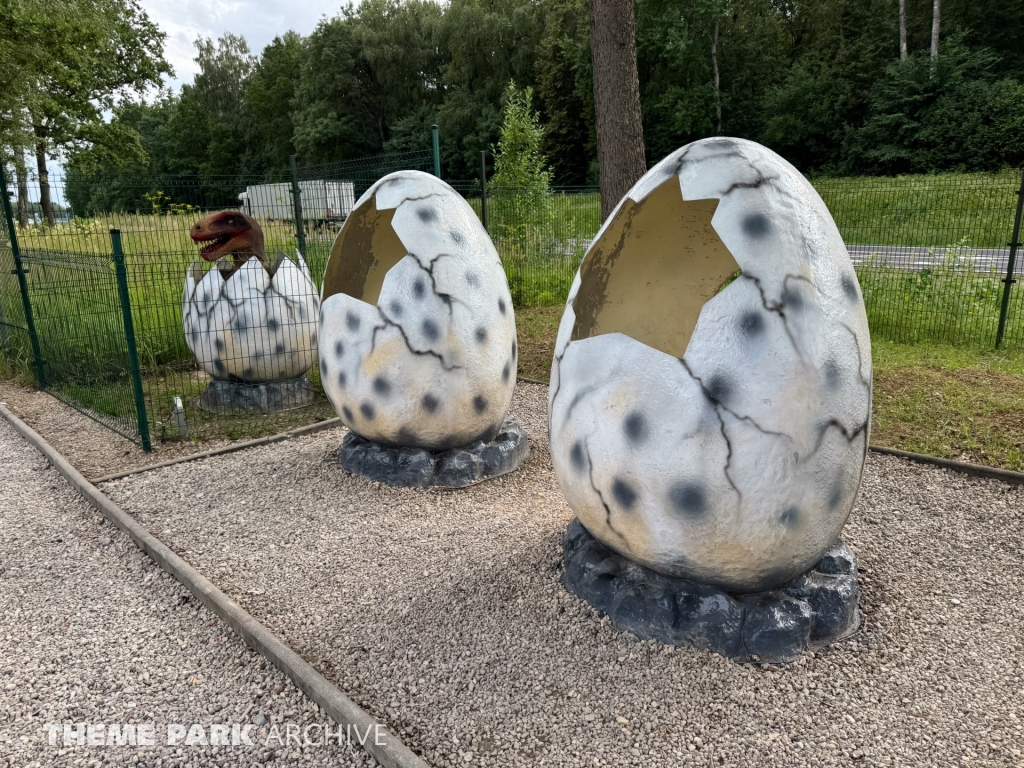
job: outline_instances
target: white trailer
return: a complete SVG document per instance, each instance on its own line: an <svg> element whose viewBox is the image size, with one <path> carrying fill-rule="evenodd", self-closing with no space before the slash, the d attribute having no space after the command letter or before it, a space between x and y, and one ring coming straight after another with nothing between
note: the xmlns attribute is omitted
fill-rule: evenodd
<svg viewBox="0 0 1024 768"><path fill-rule="evenodd" d="M303 218L312 221L334 221L343 220L350 214L355 204L354 183L349 181L307 180L298 182ZM294 216L292 186L290 182L250 186L238 196L241 211L255 218L270 220L291 220Z"/></svg>

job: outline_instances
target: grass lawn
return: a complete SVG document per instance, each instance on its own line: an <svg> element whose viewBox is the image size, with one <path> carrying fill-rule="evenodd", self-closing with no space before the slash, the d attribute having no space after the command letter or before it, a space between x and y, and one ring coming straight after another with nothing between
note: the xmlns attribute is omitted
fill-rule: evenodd
<svg viewBox="0 0 1024 768"><path fill-rule="evenodd" d="M874 383L873 421L871 440L873 444L1024 472L1024 352L995 353L934 344L901 344L880 340L873 340ZM563 307L546 307L516 310L520 352L519 376L546 382L549 378L555 338Z"/></svg>

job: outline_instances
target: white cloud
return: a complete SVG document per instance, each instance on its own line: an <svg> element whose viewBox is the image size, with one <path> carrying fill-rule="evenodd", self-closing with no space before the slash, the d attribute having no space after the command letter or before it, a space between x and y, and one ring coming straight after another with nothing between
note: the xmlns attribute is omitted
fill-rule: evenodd
<svg viewBox="0 0 1024 768"><path fill-rule="evenodd" d="M152 20L166 32L165 55L175 70L175 77L167 83L176 90L183 84L191 81L196 72L194 40L199 37L217 38L228 32L244 37L253 53L257 54L276 37L291 29L305 35L311 33L321 18L338 14L343 4L342 0L263 0L256 2L241 0L141 0L141 4Z"/></svg>

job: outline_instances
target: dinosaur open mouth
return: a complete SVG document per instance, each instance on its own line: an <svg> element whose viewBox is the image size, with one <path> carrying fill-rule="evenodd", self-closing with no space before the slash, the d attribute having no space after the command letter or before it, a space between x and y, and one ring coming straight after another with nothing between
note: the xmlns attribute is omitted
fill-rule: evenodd
<svg viewBox="0 0 1024 768"><path fill-rule="evenodd" d="M225 245L232 239L230 235L225 235L212 240L200 250L200 255L205 258Z"/></svg>

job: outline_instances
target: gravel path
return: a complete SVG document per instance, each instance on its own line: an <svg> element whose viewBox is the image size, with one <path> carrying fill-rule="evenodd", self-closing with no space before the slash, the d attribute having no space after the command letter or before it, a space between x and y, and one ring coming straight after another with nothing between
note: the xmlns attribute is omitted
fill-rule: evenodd
<svg viewBox="0 0 1024 768"><path fill-rule="evenodd" d="M190 442L155 442L152 453L147 454L138 446L64 404L45 392L20 386L10 381L0 379L0 402L5 402L10 410L34 429L88 478L96 478L227 445L231 441L220 439L205 441L201 444Z"/></svg>
<svg viewBox="0 0 1024 768"><path fill-rule="evenodd" d="M809 654L784 668L738 665L705 652L670 648L624 635L561 587L560 541L571 515L555 482L546 445L546 386L520 384L512 409L532 437L532 454L523 471L460 492L391 489L342 472L334 457L344 431L332 430L281 444L177 466L107 484L105 490L373 714L385 720L436 766L917 765L1024 766L1024 489L871 454L860 499L845 534L863 566L864 627L858 634L823 654Z"/></svg>
<svg viewBox="0 0 1024 768"><path fill-rule="evenodd" d="M291 724L331 723L327 716L242 641L73 492L57 472L6 423L0 419L0 768L85 765L240 766L292 762L298 749L271 737L276 723L280 735ZM155 747L63 746L63 733L56 734L57 746L48 745L46 723L155 724ZM208 740L214 724L252 722L266 723L249 734L255 746L167 746L168 724L201 725ZM368 766L375 763L360 750L334 744L305 751L303 765ZM319 730L311 729L310 739L317 742Z"/></svg>

